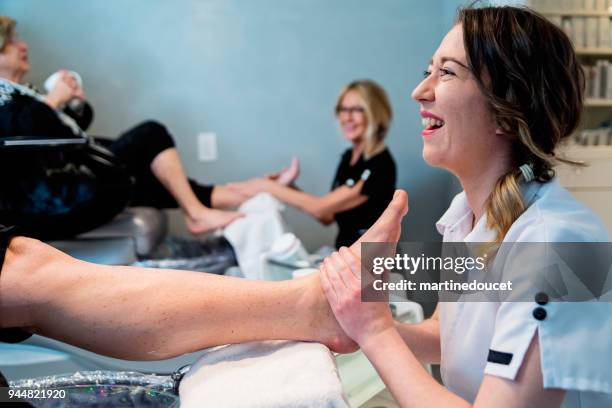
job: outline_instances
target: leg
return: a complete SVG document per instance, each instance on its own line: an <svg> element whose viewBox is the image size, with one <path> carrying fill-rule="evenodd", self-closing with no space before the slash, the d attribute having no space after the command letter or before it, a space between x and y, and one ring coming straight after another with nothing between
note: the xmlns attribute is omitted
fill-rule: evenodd
<svg viewBox="0 0 612 408"><path fill-rule="evenodd" d="M245 201L251 197L245 195L234 189L229 188L224 185L215 185L212 191L211 198L211 206L214 208L227 209L236 208L242 204Z"/></svg>
<svg viewBox="0 0 612 408"><path fill-rule="evenodd" d="M214 345L268 339L288 339L323 342L333 350L344 352L355 350L355 344L343 333L332 314L321 287L318 274L295 280L280 282L262 282L191 272L90 264L70 257L36 240L18 237L10 241L0 279L0 324L4 327L20 327L100 353L127 359L159 359L168 358ZM370 230L363 236L362 241L390 241L399 238L400 222L407 209L407 196L400 192ZM359 240L351 249L359 254Z"/></svg>
<svg viewBox="0 0 612 408"><path fill-rule="evenodd" d="M250 196L243 193L235 186L239 186L242 182L231 183L234 187L222 185L215 185L212 195L212 207L225 209L237 207L250 197ZM289 166L276 173L268 174L266 177L277 182L285 186L289 186L292 185L299 175L300 169L299 160L294 157ZM249 180L244 181L248 182Z"/></svg>
<svg viewBox="0 0 612 408"><path fill-rule="evenodd" d="M185 212L185 219L189 230L194 234L201 233L225 226L241 215L236 213L212 210L203 203L194 192L192 186L186 176L173 140L165 127L155 122L149 121L143 123L128 131L112 144L111 149L127 167L130 172L135 176L136 182L134 202L140 205L151 205L159 208L175 206L167 203L175 203Z"/></svg>
<svg viewBox="0 0 612 408"><path fill-rule="evenodd" d="M90 264L70 257L36 240L19 237L11 239L0 279L0 314L3 327L24 327L33 332L69 343L99 353L125 359L164 359L214 345L268 339L289 339L321 342L338 351L354 350L354 345L340 330L323 295L317 275L285 282L263 282L191 272Z"/></svg>
<svg viewBox="0 0 612 408"><path fill-rule="evenodd" d="M177 150L174 148L169 148L159 153L153 160L151 164L151 169L154 175L176 200L185 214L185 219L188 229L195 234L202 233L226 226L233 221L242 216L240 213L216 210L206 207L196 196L184 172Z"/></svg>

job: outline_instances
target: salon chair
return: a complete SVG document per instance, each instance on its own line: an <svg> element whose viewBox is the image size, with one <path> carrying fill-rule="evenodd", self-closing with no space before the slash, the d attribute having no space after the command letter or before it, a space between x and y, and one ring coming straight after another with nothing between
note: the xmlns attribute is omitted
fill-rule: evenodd
<svg viewBox="0 0 612 408"><path fill-rule="evenodd" d="M125 209L103 225L72 235L60 227L57 234L43 237L47 243L76 258L96 263L120 265L130 264L149 254L163 238L167 231L167 222L165 214L157 209L145 207L136 207ZM77 158L77 167L85 164L95 170L108 171L118 171L113 154L92 144L88 138L56 138L36 136L12 136L0 138L0 160L10 163L10 175L4 174L13 180L20 175L20 167L28 172L34 171L45 172L48 166L56 167L65 160ZM3 194L11 194L5 190ZM9 172L6 166L4 172ZM114 176L111 172L109 178ZM79 160L84 160L82 164Z"/></svg>
<svg viewBox="0 0 612 408"><path fill-rule="evenodd" d="M166 215L158 209L147 207L132 207L126 209L109 222L90 231L78 235L72 239L47 241L50 245L78 259L101 264L120 265L130 264L150 254L155 247L161 242L167 231L167 222Z"/></svg>

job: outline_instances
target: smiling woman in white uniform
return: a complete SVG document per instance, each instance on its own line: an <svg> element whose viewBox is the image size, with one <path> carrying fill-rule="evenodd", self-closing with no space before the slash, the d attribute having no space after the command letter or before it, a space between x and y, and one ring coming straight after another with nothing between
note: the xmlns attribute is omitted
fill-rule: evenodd
<svg viewBox="0 0 612 408"><path fill-rule="evenodd" d="M463 8L455 24L435 53L423 80L411 95L420 104L423 120L423 157L430 165L446 168L459 178L464 191L455 198L436 226L445 241L504 242L598 242L611 240L597 217L560 186L551 167L558 161L554 148L576 128L582 108L584 78L569 39L560 29L530 10L510 7ZM612 407L612 308L610 303L551 302L543 293L528 302L441 302L432 318L416 326L394 324L386 304L361 302L360 259L353 249L342 248L325 261L320 278L337 319L348 335L357 341L402 407ZM440 363L445 386L440 385L421 367L421 362ZM406 199L403 193L396 193L395 204Z"/></svg>

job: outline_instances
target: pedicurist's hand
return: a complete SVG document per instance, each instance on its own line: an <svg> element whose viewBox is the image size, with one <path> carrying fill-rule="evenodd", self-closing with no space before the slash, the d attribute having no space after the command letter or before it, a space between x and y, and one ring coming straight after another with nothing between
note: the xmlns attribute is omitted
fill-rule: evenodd
<svg viewBox="0 0 612 408"><path fill-rule="evenodd" d="M338 251L326 258L321 269L320 277L323 289L333 312L340 325L347 335L361 346L368 341L389 329L394 329L394 322L387 302L362 302L361 297L362 292L361 269L361 260L349 248L343 247Z"/></svg>
<svg viewBox="0 0 612 408"><path fill-rule="evenodd" d="M45 98L48 105L55 109L59 109L64 104L73 99L78 99L85 100L85 95L83 89L78 84L77 80L66 70L61 70L59 79L56 82L54 87L48 93Z"/></svg>

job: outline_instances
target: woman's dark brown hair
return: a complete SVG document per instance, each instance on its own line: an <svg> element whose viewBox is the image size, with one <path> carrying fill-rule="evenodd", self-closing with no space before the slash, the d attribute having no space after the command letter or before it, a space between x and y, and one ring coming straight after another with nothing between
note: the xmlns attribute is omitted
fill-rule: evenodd
<svg viewBox="0 0 612 408"><path fill-rule="evenodd" d="M470 7L459 10L456 22L462 26L464 44L470 68L497 119L498 126L502 133L512 140L514 167L499 179L487 203L488 226L498 232L496 241L501 242L511 225L524 211L526 207L519 186L522 174L518 169L523 164L531 165L537 181L548 182L554 175L553 166L559 161L575 163L555 156L555 149L561 141L571 135L578 125L583 107L584 75L569 39L563 31L538 13L527 8L505 7Z"/></svg>

